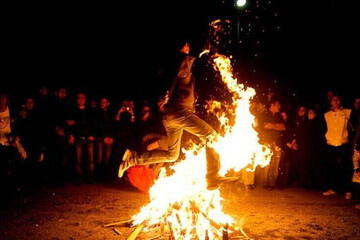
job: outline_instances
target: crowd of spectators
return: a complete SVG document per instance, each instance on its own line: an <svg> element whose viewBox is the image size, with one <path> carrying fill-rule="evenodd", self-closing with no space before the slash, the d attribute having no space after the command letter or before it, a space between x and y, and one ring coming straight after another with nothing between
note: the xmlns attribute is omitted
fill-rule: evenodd
<svg viewBox="0 0 360 240"><path fill-rule="evenodd" d="M107 96L89 97L88 93L80 91L70 97L68 88L60 87L51 92L47 87L42 87L37 94L24 97L18 106L13 106L7 93L0 93L0 154L1 186L9 193L33 186L49 183L64 185L68 183L77 184L92 184L103 181L112 181L117 179L117 171L124 151L129 148L139 151L166 148L166 141L161 141L166 134L161 119L161 110L156 103L143 99L136 101L130 98L115 102ZM271 91L263 94L263 100L256 98L252 101L251 111L256 117L257 123L255 127L259 134L260 142L269 145L273 152L271 164L264 168L258 167L255 172L243 172L243 183L251 189L258 186L271 190L275 188L298 187L319 191L325 196L336 194L344 194L346 199L354 199L357 208L360 208L360 200L359 191L360 187L359 132L359 111L360 97L354 97L351 106L343 107L340 95L333 91L328 91L327 99L323 103L299 104L292 109L287 106L295 106L283 101L278 94ZM212 116L202 116L208 121ZM217 130L216 123L210 121Z"/></svg>

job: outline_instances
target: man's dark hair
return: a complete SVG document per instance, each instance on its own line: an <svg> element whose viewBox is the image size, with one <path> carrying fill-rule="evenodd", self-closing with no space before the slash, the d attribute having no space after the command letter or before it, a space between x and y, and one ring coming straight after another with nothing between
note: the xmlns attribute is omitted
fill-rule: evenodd
<svg viewBox="0 0 360 240"><path fill-rule="evenodd" d="M281 104L280 100L278 99L280 98L272 98L270 102L269 101L269 106L272 106L270 105L277 103L275 102L279 102Z"/></svg>
<svg viewBox="0 0 360 240"><path fill-rule="evenodd" d="M342 96L337 92L334 92L334 93L330 100L332 100L332 98L337 97L341 100L342 100Z"/></svg>

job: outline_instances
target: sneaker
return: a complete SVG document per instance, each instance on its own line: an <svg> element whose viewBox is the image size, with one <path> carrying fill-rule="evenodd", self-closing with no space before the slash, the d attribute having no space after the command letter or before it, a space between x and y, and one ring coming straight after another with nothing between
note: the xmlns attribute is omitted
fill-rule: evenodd
<svg viewBox="0 0 360 240"><path fill-rule="evenodd" d="M345 197L346 200L350 200L352 197L352 193L350 192L346 192Z"/></svg>
<svg viewBox="0 0 360 240"><path fill-rule="evenodd" d="M321 193L325 196L328 196L336 194L332 189L329 189L328 191Z"/></svg>
<svg viewBox="0 0 360 240"><path fill-rule="evenodd" d="M122 162L119 167L118 173L118 177L121 179L125 171L131 167L136 165L135 162L136 157L137 155L135 151L130 151L132 150L127 149L124 154L122 160Z"/></svg>
<svg viewBox="0 0 360 240"><path fill-rule="evenodd" d="M241 178L237 177L227 177L217 176L213 178L208 178L207 181L207 190L215 190L217 189L224 184L234 182L239 180Z"/></svg>
<svg viewBox="0 0 360 240"><path fill-rule="evenodd" d="M356 204L355 207L355 208L360 210L360 204Z"/></svg>

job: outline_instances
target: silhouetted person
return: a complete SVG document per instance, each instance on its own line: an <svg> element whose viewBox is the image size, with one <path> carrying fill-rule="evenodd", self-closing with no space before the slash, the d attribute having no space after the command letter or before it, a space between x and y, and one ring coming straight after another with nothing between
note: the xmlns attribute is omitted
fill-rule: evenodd
<svg viewBox="0 0 360 240"><path fill-rule="evenodd" d="M2 202L3 198L7 196L8 191L12 189L17 183L16 174L15 170L18 165L17 161L19 158L19 156L24 159L26 158L26 152L21 153L21 151L19 151L20 141L19 137L13 132L13 128L11 118L11 113L10 109L8 105L8 99L6 94L0 94L0 185L2 192L0 199Z"/></svg>
<svg viewBox="0 0 360 240"><path fill-rule="evenodd" d="M111 154L113 142L114 142L113 133L114 118L109 108L110 103L107 97L102 97L99 104L100 108L98 112L97 119L97 134L98 140L97 144L98 150L98 156L97 161L100 172L104 172L108 166Z"/></svg>
<svg viewBox="0 0 360 240"><path fill-rule="evenodd" d="M346 109L342 108L340 97L335 94L331 100L331 110L325 113L325 117L327 128L326 134L325 134L327 145L327 161L329 169L326 183L328 184L328 191L322 193L326 196L335 194L335 192L341 193L346 192L346 199L351 199L351 195L350 188L353 171L351 160L351 145L349 142L349 133L348 131L351 109Z"/></svg>
<svg viewBox="0 0 360 240"><path fill-rule="evenodd" d="M281 105L279 100L273 98L270 102L270 108L268 112L264 117L264 132L265 140L271 147L272 152L273 150L273 155L271 159L270 165L266 166L262 171L262 180L261 185L264 187L268 187L272 188L276 186L277 179L279 170L280 159L282 154L282 135L285 130L286 132L286 126L283 119L280 114Z"/></svg>
<svg viewBox="0 0 360 240"><path fill-rule="evenodd" d="M296 115L293 122L291 131L292 133L292 139L295 140L296 148L292 155L291 168L291 177L293 181L294 186L301 187L305 187L306 183L307 171L307 167L306 167L308 156L309 151L308 150L308 140L309 136L308 127L308 121L307 114L305 106L302 105L298 107Z"/></svg>
<svg viewBox="0 0 360 240"><path fill-rule="evenodd" d="M69 173L69 165L68 161L69 157L68 155L69 151L69 147L67 139L69 135L69 130L67 125L66 120L69 114L70 110L67 93L67 88L62 87L57 90L54 105L54 116L53 120L54 124L53 126L54 136L54 141L52 155L52 159L54 175L54 180L60 183L63 182Z"/></svg>
<svg viewBox="0 0 360 240"><path fill-rule="evenodd" d="M77 106L70 117L67 121L70 127L69 144L75 144L76 154L76 164L75 168L78 178L82 177L83 178L93 184L94 178L94 142L93 144L94 138L95 124L90 111L86 106L86 99L85 94L79 93L77 96ZM88 163L87 174L84 174L82 165L84 160L86 159L84 153L84 148L86 148L87 156Z"/></svg>
<svg viewBox="0 0 360 240"><path fill-rule="evenodd" d="M308 155L306 167L307 167L307 175L306 179L308 188L312 188L318 190L322 189L324 183L323 180L323 169L324 169L322 165L325 140L324 136L325 132L325 124L323 120L317 113L314 108L309 108L308 113L308 132L309 132L307 144L308 144Z"/></svg>

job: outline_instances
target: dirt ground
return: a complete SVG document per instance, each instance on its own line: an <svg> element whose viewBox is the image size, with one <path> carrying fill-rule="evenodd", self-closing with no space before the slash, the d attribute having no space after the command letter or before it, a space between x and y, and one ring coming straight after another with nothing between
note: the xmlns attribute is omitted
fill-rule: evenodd
<svg viewBox="0 0 360 240"><path fill-rule="evenodd" d="M120 233L115 232L114 227L102 227L106 224L128 219L134 214L138 212L140 207L148 202L148 195L141 193L124 182L120 181L112 184L103 184L57 187L45 186L29 194L24 194L14 197L10 203L0 209L0 240L17 239L126 239L134 229L127 227L115 227ZM322 196L320 192L308 191L301 189L266 190L261 188L245 191L234 190L230 188L221 192L225 198L224 211L237 219L244 219L244 230L249 238L256 239L360 239L360 211L354 208L352 201L346 200L342 195L327 197ZM140 233L137 239L150 239L155 233ZM169 239L164 237L159 239Z"/></svg>

